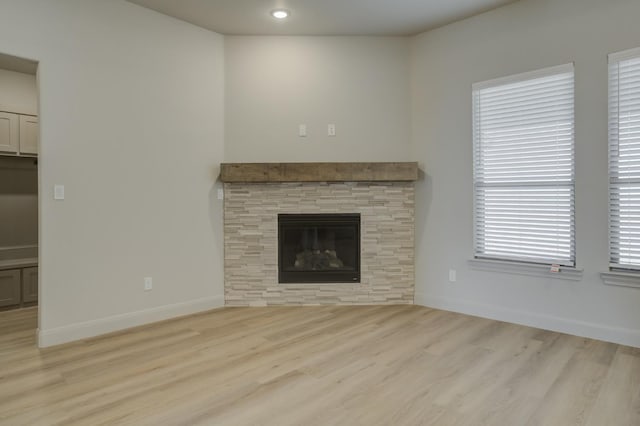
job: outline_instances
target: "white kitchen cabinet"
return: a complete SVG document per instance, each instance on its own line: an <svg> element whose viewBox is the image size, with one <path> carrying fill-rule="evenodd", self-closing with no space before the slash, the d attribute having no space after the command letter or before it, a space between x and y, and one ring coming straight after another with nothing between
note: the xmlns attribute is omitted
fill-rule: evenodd
<svg viewBox="0 0 640 426"><path fill-rule="evenodd" d="M19 115L20 122L19 141L19 153L22 155L37 155L38 151L39 126L38 117L26 115Z"/></svg>
<svg viewBox="0 0 640 426"><path fill-rule="evenodd" d="M20 117L18 114L4 112L0 112L0 153L17 154L19 147L19 139Z"/></svg>

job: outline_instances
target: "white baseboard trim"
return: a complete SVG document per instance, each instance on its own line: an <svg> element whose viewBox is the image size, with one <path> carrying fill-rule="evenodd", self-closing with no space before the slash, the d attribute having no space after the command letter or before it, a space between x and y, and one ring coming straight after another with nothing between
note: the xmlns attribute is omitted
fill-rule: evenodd
<svg viewBox="0 0 640 426"><path fill-rule="evenodd" d="M187 315L210 310L224 306L224 295L212 297L157 307L149 309L83 322L45 330L37 330L38 346L42 348L122 330L150 323Z"/></svg>
<svg viewBox="0 0 640 426"><path fill-rule="evenodd" d="M606 326L598 324L529 312L515 310L498 306L479 303L472 301L431 296L421 293L415 293L415 304L432 308L455 312L522 325L579 336L640 348L640 329L632 329Z"/></svg>

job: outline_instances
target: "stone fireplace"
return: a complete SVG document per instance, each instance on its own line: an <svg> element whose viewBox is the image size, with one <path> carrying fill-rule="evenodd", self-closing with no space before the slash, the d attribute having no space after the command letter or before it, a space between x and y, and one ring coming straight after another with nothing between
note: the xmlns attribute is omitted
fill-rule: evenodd
<svg viewBox="0 0 640 426"><path fill-rule="evenodd" d="M229 306L347 304L413 304L414 288L414 182L417 178L417 163L242 163L221 165L221 177L225 190L224 213L225 303Z"/></svg>

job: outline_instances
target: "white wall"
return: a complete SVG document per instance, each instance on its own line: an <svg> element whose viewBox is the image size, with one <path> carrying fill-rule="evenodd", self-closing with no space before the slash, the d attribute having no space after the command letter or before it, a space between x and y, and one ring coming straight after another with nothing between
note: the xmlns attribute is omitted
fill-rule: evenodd
<svg viewBox="0 0 640 426"><path fill-rule="evenodd" d="M635 0L524 0L502 8L417 36L412 44L413 153L426 172L426 178L418 185L417 216L417 303L533 325L640 346L640 289L605 286L598 275L608 268L607 227L607 53L640 46L640 27L636 24L640 11L640 3ZM576 175L577 263L584 271L583 280L576 282L471 270L466 260L473 258L471 85L475 82L574 61L576 69ZM457 269L457 283L448 283L448 268Z"/></svg>
<svg viewBox="0 0 640 426"><path fill-rule="evenodd" d="M230 162L293 161L307 162L318 161L399 161L408 159L410 138L409 57L409 39L399 37L273 37L231 36L225 38L226 93L225 122L225 160ZM298 138L298 124L307 124L308 137ZM327 126L330 122L336 125L337 137L327 137Z"/></svg>
<svg viewBox="0 0 640 426"><path fill-rule="evenodd" d="M10 112L24 114L37 115L38 105L36 77L37 76L33 75L0 69L0 111Z"/></svg>
<svg viewBox="0 0 640 426"><path fill-rule="evenodd" d="M606 53L638 46L640 3L633 0L526 0L410 39L365 37L228 37L223 47L223 37L119 0L0 0L0 52L39 60L41 134L40 196L41 343L49 344L219 305L223 295L221 205L214 195L219 161L356 161L419 160L427 175L418 185L417 228L417 299L418 303L640 345L640 290L604 286L597 274L607 269ZM466 261L472 257L471 83L572 61L576 64L578 266L585 269L580 283L470 270ZM54 183L66 184L67 200L54 202L51 194ZM142 292L142 277L154 276L154 291ZM297 137L297 125L306 122L310 136L302 140ZM337 124L338 137L326 138L326 123ZM448 268L458 269L458 282L447 283Z"/></svg>
<svg viewBox="0 0 640 426"><path fill-rule="evenodd" d="M221 305L223 297L221 203L213 196L218 164L223 160L223 37L120 0L59 0L54 2L33 0L2 0L0 19L0 52L39 61L41 140L40 169L40 302L40 343L46 345L184 313ZM66 185L66 201L53 201L52 195L53 184ZM144 276L154 277L154 291L143 292Z"/></svg>

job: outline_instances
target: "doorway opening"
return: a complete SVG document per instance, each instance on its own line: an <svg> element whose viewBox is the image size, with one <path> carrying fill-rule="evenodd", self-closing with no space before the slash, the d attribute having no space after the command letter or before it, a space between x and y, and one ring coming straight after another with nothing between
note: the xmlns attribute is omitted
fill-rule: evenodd
<svg viewBox="0 0 640 426"><path fill-rule="evenodd" d="M34 329L38 326L39 274L39 158L39 102L37 78L37 62L8 55L0 54L0 314L10 319L14 310L17 316L33 323Z"/></svg>

